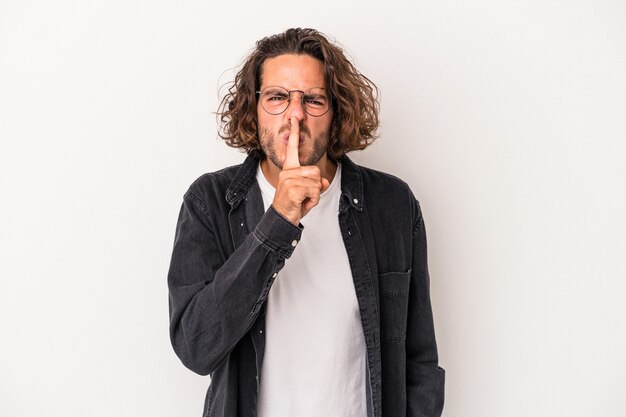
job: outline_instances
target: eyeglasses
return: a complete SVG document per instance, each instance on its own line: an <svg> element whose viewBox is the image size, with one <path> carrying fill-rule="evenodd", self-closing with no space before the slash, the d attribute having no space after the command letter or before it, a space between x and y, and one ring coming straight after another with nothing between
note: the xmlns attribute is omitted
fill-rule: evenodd
<svg viewBox="0 0 626 417"><path fill-rule="evenodd" d="M312 88L305 91L299 90L292 90L290 91L285 88L278 86L268 86L257 92L262 108L268 113L274 115L278 115L284 112L288 107L291 100L291 94L296 92L301 94L300 99L307 114L316 117L322 116L328 112L330 108L331 99L324 88Z"/></svg>

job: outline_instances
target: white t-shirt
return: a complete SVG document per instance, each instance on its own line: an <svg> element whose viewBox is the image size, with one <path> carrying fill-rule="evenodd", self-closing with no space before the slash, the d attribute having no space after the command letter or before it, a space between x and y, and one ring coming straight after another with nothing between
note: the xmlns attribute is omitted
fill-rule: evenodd
<svg viewBox="0 0 626 417"><path fill-rule="evenodd" d="M258 417L366 417L366 386L365 382L366 350L356 295L350 267L338 222L339 203L341 192L341 163L337 170L329 189L321 195L320 202L300 222L305 226L300 242L276 278L268 296L266 318L266 341L258 403ZM262 193L265 210L270 207L276 191L266 179L259 165L256 176Z"/></svg>

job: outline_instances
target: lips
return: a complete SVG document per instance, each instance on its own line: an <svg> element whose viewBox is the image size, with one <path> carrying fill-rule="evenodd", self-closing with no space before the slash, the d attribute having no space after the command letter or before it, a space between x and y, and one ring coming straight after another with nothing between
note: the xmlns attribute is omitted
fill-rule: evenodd
<svg viewBox="0 0 626 417"><path fill-rule="evenodd" d="M287 144L289 140L289 136L290 136L289 132L288 132L284 134L282 138L284 143ZM299 141L300 145L302 142L303 144L304 138L303 134L300 134L299 137Z"/></svg>

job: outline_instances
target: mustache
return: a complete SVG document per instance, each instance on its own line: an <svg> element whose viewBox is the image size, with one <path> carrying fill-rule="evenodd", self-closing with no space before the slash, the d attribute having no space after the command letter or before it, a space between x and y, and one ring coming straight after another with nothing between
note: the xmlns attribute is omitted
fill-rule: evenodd
<svg viewBox="0 0 626 417"><path fill-rule="evenodd" d="M302 122L300 123L299 124L300 134L310 136L310 131ZM279 135L284 132L290 132L291 128L291 124L287 124L285 125L279 129L278 133Z"/></svg>

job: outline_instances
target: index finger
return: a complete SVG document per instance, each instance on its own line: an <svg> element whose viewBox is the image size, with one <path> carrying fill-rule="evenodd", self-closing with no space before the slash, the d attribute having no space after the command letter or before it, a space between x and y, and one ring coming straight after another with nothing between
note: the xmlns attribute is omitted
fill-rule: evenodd
<svg viewBox="0 0 626 417"><path fill-rule="evenodd" d="M300 165L299 160L299 135L300 137L299 128L299 121L295 116L291 118L291 128L286 150L285 160L283 165L283 169L287 169L301 166Z"/></svg>

